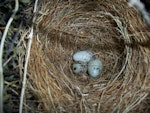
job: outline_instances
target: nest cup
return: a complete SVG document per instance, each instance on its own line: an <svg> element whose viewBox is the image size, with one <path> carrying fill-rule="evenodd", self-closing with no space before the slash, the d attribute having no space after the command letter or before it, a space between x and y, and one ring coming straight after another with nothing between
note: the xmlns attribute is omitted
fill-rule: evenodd
<svg viewBox="0 0 150 113"><path fill-rule="evenodd" d="M147 27L141 19L136 11L129 7L127 3L123 0L118 1L116 0L112 1L104 0L106 1L92 0L87 1L83 0L78 1L74 0L49 1L45 0L39 6L40 10L36 20L36 27L38 28L38 32L33 39L28 71L30 88L38 98L39 106L38 111L49 113L58 112L62 113L64 112L73 113L77 112L98 113L106 113L115 112L121 113L134 112L148 110L146 105L149 93L149 83L148 81L150 76L149 65L150 57L149 59L150 50L147 44L149 35ZM72 73L72 63L74 62L72 58L73 54L80 50L88 50L93 52L96 54L97 58L101 60L103 64L103 69L99 77L95 78L85 75L86 77Z"/></svg>

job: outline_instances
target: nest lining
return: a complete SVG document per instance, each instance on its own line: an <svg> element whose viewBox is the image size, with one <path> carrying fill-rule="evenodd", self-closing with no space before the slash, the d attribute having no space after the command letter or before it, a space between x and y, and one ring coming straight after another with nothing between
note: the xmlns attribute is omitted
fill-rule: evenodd
<svg viewBox="0 0 150 113"><path fill-rule="evenodd" d="M113 6L110 6L111 2L106 0L105 2L99 1L67 1L63 0L61 1L53 1L42 3L41 8L42 15L37 18L37 25L39 28L39 42L34 38L32 46L29 67L29 79L34 89L33 90L43 105L41 109L47 112L86 112L91 113L100 112L104 113L108 112L124 112L135 111L141 107L137 107L142 100L146 98L148 94L147 92L149 88L147 80L150 75L148 62L150 60L148 56L150 52L148 48L140 44L146 41L149 35L146 33L147 29L139 18L137 13L127 6L127 3L123 1L113 1ZM88 76L75 75L72 71L71 66L73 62L72 55L79 50L89 50L97 54L99 59L101 59L103 66L103 70L100 77L95 79ZM118 4L122 4L123 10ZM138 27L144 28L142 30Z"/></svg>

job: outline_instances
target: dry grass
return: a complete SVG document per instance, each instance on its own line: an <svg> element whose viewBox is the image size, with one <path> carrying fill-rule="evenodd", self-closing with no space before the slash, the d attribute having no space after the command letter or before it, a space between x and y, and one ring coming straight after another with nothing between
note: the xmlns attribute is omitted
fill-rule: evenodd
<svg viewBox="0 0 150 113"><path fill-rule="evenodd" d="M111 1L91 0L87 1L83 0L78 1L76 0L50 0L52 1L44 0L39 6L40 10L36 22L36 28L38 33L34 36L32 45L28 71L29 81L29 89L31 89L38 98L39 102L39 111L47 113L57 112L64 113L62 112L73 113L94 113L98 112L105 113L115 112L119 113L136 112L137 110L142 113L142 110L149 110L146 106L149 99L148 95L150 90L149 84L150 76L150 68L149 64L150 60L149 55L150 55L149 40L150 35L146 26L136 11L129 7L124 0L120 1L115 0ZM89 50L95 52L102 61L104 67L100 77L96 79L89 77L85 78L81 76L72 73L71 66L73 62L72 57L73 53L79 50Z"/></svg>

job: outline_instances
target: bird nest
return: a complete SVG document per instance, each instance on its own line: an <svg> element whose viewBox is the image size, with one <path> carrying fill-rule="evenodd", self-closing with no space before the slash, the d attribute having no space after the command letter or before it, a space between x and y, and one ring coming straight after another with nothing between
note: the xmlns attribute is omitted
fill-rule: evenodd
<svg viewBox="0 0 150 113"><path fill-rule="evenodd" d="M38 99L38 107L37 111L46 112L77 113L81 112L92 113L107 113L114 112L123 113L140 111L148 110L148 103L150 71L150 64L149 66L150 58L149 38L150 36L145 23L144 23L136 10L128 6L127 2L123 0L115 0L111 1L107 0L103 1L99 0L58 0L44 0L38 5L39 10L37 14L36 23L35 21L37 33L35 33L32 43L28 71L28 89L30 89ZM102 60L103 68L99 78L93 78L87 75L78 75L72 72L72 65L73 61L72 57L74 53L81 50L88 50L96 54L98 59Z"/></svg>

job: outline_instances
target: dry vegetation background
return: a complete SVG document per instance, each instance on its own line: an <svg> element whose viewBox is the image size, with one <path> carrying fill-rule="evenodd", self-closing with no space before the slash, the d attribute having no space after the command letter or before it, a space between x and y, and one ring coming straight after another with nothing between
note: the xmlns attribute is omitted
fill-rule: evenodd
<svg viewBox="0 0 150 113"><path fill-rule="evenodd" d="M114 1L106 0L44 0L38 2L38 10L36 14L36 19L34 25L34 33L32 39L32 44L27 73L27 85L24 100L24 112L59 113L128 113L126 112L135 113L149 113L150 95L149 96L150 89L150 35L148 27L141 17L138 11L133 8L128 6L127 0L112 0ZM89 50L97 54L98 58L103 62L103 69L100 77L96 78L86 77L80 76L73 73L71 67L73 62L72 55L78 50ZM29 33L29 27L23 27L20 31L20 35L17 54L18 72L15 76L19 76L19 80L14 80L14 82L5 82L6 86L12 85L15 87L10 87L11 94L16 93L13 97L15 98L9 101L14 104L19 102L17 97L20 93L16 91L21 89L17 86L21 84L24 70L23 70L25 59L25 51L27 48L27 39L26 38ZM24 14L30 14L32 9L33 8L28 8ZM12 109L17 111L18 107L14 105ZM10 104L6 104L7 106L11 106Z"/></svg>

